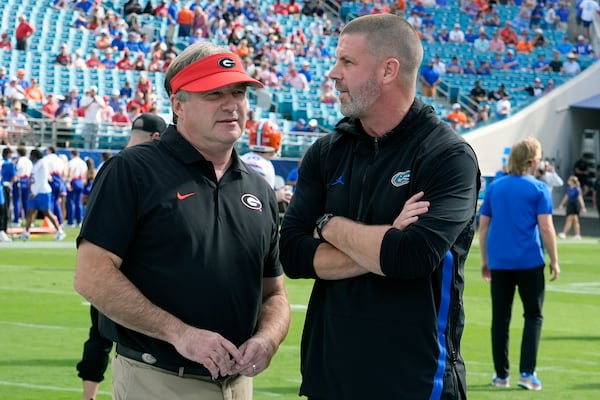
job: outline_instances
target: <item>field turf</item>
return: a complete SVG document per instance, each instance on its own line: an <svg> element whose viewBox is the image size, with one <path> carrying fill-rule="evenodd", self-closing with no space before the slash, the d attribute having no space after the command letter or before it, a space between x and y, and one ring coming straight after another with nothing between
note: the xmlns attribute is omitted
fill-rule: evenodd
<svg viewBox="0 0 600 400"><path fill-rule="evenodd" d="M470 399L494 399L595 400L600 398L600 254L600 244L597 239L587 238L581 242L559 241L562 275L557 282L548 282L544 312L545 317L538 360L538 375L543 383L543 392L528 392L516 386L522 317L522 306L516 298L511 329L511 371L513 386L508 389L493 388L489 384L493 372L490 345L490 309L489 286L480 279L478 245L474 244L466 268L466 286L465 291L466 327L461 348L468 370L468 393ZM81 382L76 375L75 364L79 361L89 325L88 305L72 288L75 259L74 230L70 230L66 242L53 242L51 236L33 238L28 242L0 243L0 400L57 400L80 399ZM255 379L255 400L296 399L300 382L299 365L299 344L311 282L287 280L287 287L293 312L293 320L289 335L267 370ZM102 384L99 399L110 400L110 368L107 380ZM370 376L365 365L365 379L378 379Z"/></svg>

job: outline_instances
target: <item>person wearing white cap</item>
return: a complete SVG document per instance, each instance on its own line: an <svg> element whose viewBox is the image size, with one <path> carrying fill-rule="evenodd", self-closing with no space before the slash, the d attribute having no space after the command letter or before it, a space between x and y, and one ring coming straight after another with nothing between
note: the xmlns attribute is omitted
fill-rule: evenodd
<svg viewBox="0 0 600 400"><path fill-rule="evenodd" d="M574 45L572 50L576 54L582 56L589 56L594 55L594 50L592 45L586 39L583 35L579 35L577 39L577 41Z"/></svg>
<svg viewBox="0 0 600 400"><path fill-rule="evenodd" d="M85 95L81 100L80 107L84 112L83 123L84 121L83 131L84 147L88 149L93 149L97 148L97 138L99 127L101 120L101 110L105 107L105 103L102 97L98 95L98 86L92 85L85 94Z"/></svg>
<svg viewBox="0 0 600 400"><path fill-rule="evenodd" d="M162 133L161 138L124 149L105 163L95 181L78 241L75 289L100 311L101 334L116 342L116 355L112 363L113 398L125 398L133 392L138 399L157 400L192 397L207 400L222 400L225 393L238 400L252 400L252 378L266 369L289 328L290 313L278 251L279 213L274 191L261 176L242 162L234 146L243 133L248 109L247 91L249 86L257 88L264 86L245 72L240 58L226 48L203 42L188 46L173 60L165 74L165 89L169 96L174 122Z"/></svg>
<svg viewBox="0 0 600 400"><path fill-rule="evenodd" d="M567 55L567 61L564 62L562 67L561 70L561 74L568 75L576 75L580 73L581 69L580 65L577 60L577 56L578 55L573 52L569 52Z"/></svg>
<svg viewBox="0 0 600 400"><path fill-rule="evenodd" d="M460 24L456 23L453 28L449 33L449 42L456 43L464 43L465 41L465 35L461 28Z"/></svg>

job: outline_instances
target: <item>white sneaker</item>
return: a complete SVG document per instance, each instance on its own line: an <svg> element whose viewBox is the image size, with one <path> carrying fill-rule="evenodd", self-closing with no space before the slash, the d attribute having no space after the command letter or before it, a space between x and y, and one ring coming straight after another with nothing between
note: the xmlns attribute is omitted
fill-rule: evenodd
<svg viewBox="0 0 600 400"><path fill-rule="evenodd" d="M18 238L24 241L26 241L30 239L30 232L26 231L25 230L22 234L18 235Z"/></svg>
<svg viewBox="0 0 600 400"><path fill-rule="evenodd" d="M572 238L575 240L582 240L582 237L580 235L576 235Z"/></svg>
<svg viewBox="0 0 600 400"><path fill-rule="evenodd" d="M566 239L566 234L561 232L561 233L558 234L559 238L564 239Z"/></svg>
<svg viewBox="0 0 600 400"><path fill-rule="evenodd" d="M5 233L7 232L3 231L4 230L0 231L0 242L12 242L12 239Z"/></svg>
<svg viewBox="0 0 600 400"><path fill-rule="evenodd" d="M63 240L67 237L66 233L61 229L62 230L57 231L54 239L58 241Z"/></svg>

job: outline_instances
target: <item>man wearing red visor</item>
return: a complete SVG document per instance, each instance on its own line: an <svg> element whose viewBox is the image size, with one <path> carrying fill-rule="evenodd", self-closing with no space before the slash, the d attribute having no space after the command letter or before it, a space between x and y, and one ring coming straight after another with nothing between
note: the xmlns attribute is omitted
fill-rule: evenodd
<svg viewBox="0 0 600 400"><path fill-rule="evenodd" d="M78 241L77 265L74 287L101 312L100 327L102 334L116 342L116 354L112 364L113 399L252 399L252 378L266 369L288 330L290 316L278 251L278 207L273 190L262 177L242 163L233 145L242 135L248 108L246 93L248 86L263 87L247 75L238 56L210 43L205 42L189 46L172 62L165 75L165 87L170 96L174 123L163 132L161 139L125 149L105 163L95 182Z"/></svg>

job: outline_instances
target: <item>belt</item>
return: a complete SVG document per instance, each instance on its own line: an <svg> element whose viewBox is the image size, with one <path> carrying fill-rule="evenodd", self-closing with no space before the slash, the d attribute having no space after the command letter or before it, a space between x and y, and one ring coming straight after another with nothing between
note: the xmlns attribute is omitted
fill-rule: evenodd
<svg viewBox="0 0 600 400"><path fill-rule="evenodd" d="M116 348L117 354L145 364L170 374L185 378L191 378L215 382L216 383L225 383L238 377L240 375L220 376L214 380L210 373L206 368L201 366L193 367L180 367L169 365L163 363L151 354L135 350L117 343Z"/></svg>

